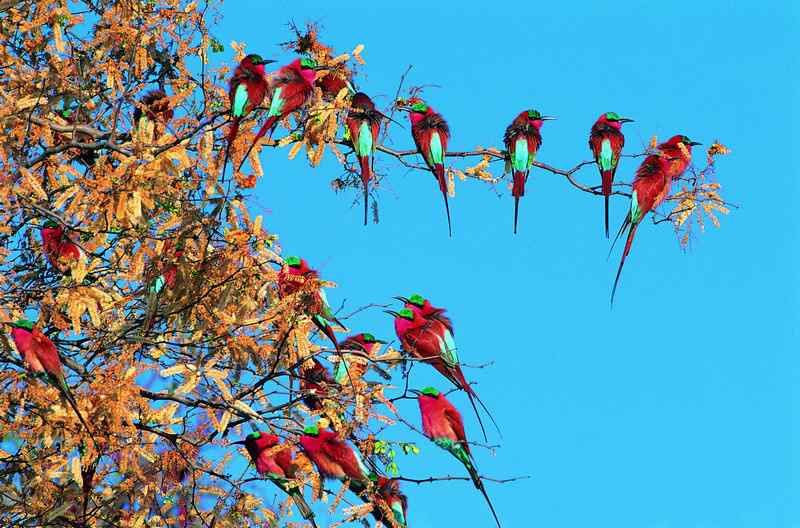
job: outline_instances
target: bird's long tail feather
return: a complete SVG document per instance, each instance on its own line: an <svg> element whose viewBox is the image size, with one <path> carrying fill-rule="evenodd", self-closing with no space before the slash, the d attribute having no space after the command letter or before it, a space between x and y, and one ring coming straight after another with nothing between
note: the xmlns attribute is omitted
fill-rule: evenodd
<svg viewBox="0 0 800 528"><path fill-rule="evenodd" d="M361 178L363 186L364 198L364 225L367 226L368 210L368 196L369 182L371 177L370 156L359 156L359 160L361 169Z"/></svg>
<svg viewBox="0 0 800 528"><path fill-rule="evenodd" d="M147 334L152 327L158 307L159 293L157 292L150 292L148 296L145 316L143 328L142 333L143 336Z"/></svg>
<svg viewBox="0 0 800 528"><path fill-rule="evenodd" d="M241 161L238 168L237 167L237 172L240 171L242 166L249 156L255 146L262 137L269 131L271 137L272 133L272 129L277 122L280 116L270 116L266 121L259 130L249 148L244 156Z"/></svg>
<svg viewBox="0 0 800 528"><path fill-rule="evenodd" d="M319 330L325 335L326 335L333 344L337 352L339 352L339 344L335 334L331 326L325 319L318 315L311 318Z"/></svg>
<svg viewBox="0 0 800 528"><path fill-rule="evenodd" d="M314 528L318 528L315 521L313 512L301 493L299 489L295 488L288 492L297 507L298 510L302 517L310 522Z"/></svg>
<svg viewBox="0 0 800 528"><path fill-rule="evenodd" d="M623 266L631 248L632 242L639 224L638 222L631 224L630 230L629 230L625 246L620 262L612 290L611 301L611 305L613 308L613 304L616 290Z"/></svg>
<svg viewBox="0 0 800 528"><path fill-rule="evenodd" d="M517 234L519 198L524 195L524 189L526 178L526 174L521 171L514 171L513 176L513 180L512 195L515 201L514 212L514 234Z"/></svg>
<svg viewBox="0 0 800 528"><path fill-rule="evenodd" d="M89 436L99 453L100 450L94 437L94 434L82 415L72 394L64 379L60 379L56 380L56 384L59 389L73 410Z"/></svg>
<svg viewBox="0 0 800 528"><path fill-rule="evenodd" d="M443 196L447 215L449 236L452 236L451 218L449 208L447 183L445 177L445 169L443 164L436 164L434 167L434 173L438 183L441 192Z"/></svg>
<svg viewBox="0 0 800 528"><path fill-rule="evenodd" d="M605 208L604 207L605 219L605 232L606 238L609 238L609 202L611 193L614 174L613 171L601 171L602 185L602 192L604 196Z"/></svg>
<svg viewBox="0 0 800 528"><path fill-rule="evenodd" d="M231 148L238 134L240 119L239 117L234 117L228 135L224 161L220 181L223 181L228 163L229 161Z"/></svg>
<svg viewBox="0 0 800 528"><path fill-rule="evenodd" d="M465 465L467 469L475 487L482 493L489 507L497 525L500 528L501 526L499 519L481 479L474 465L470 463Z"/></svg>
<svg viewBox="0 0 800 528"><path fill-rule="evenodd" d="M477 401L478 403L490 419L496 430L502 439L502 434L497 423L488 409L468 382L467 382L460 370L454 373L452 380L456 386L466 392L471 405L473 408L483 434L484 440L489 441L477 407L475 403Z"/></svg>

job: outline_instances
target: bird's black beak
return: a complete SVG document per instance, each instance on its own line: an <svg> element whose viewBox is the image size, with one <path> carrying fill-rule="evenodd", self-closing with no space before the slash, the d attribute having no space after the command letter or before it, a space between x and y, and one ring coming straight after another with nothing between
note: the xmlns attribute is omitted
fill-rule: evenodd
<svg viewBox="0 0 800 528"><path fill-rule="evenodd" d="M317 66L312 69L315 71L329 71L333 69L332 67L326 66Z"/></svg>
<svg viewBox="0 0 800 528"><path fill-rule="evenodd" d="M261 63L262 64L268 64L278 62L275 60L267 59L263 59Z"/></svg>
<svg viewBox="0 0 800 528"><path fill-rule="evenodd" d="M702 143L693 141L691 141L690 143L689 141L689 146L695 146L702 145Z"/></svg>
<svg viewBox="0 0 800 528"><path fill-rule="evenodd" d="M376 339L375 342L381 344L387 344L387 341Z"/></svg>
<svg viewBox="0 0 800 528"><path fill-rule="evenodd" d="M418 396L422 394L422 392L418 390L410 388L409 387L408 391Z"/></svg>
<svg viewBox="0 0 800 528"><path fill-rule="evenodd" d="M245 445L246 443L246 441L242 441L244 440L241 441L231 442L232 446L233 444L238 445Z"/></svg>
<svg viewBox="0 0 800 528"><path fill-rule="evenodd" d="M400 315L398 312L391 310L384 310L384 312L394 317L400 317Z"/></svg>
<svg viewBox="0 0 800 528"><path fill-rule="evenodd" d="M541 115L540 120L544 121L551 120L555 120L558 118L551 116L542 116Z"/></svg>
<svg viewBox="0 0 800 528"><path fill-rule="evenodd" d="M622 123L634 122L634 120L629 118L621 118L617 120Z"/></svg>
<svg viewBox="0 0 800 528"><path fill-rule="evenodd" d="M409 299L405 297L401 296L395 296L393 298L402 302L406 304L410 303Z"/></svg>

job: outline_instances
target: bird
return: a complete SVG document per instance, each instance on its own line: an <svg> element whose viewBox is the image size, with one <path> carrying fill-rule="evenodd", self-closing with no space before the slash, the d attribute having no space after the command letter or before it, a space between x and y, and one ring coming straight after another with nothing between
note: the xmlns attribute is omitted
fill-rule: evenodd
<svg viewBox="0 0 800 528"><path fill-rule="evenodd" d="M237 137L240 121L252 111L261 104L267 93L268 85L265 75L265 65L276 61L262 58L259 54L249 54L237 66L229 83L229 98L231 109L232 124L228 134L225 158L222 172L223 178L230 155L231 147Z"/></svg>
<svg viewBox="0 0 800 528"><path fill-rule="evenodd" d="M62 226L51 220L47 220L43 225L41 229L42 243L42 247L46 256L52 267L63 273L69 273L69 267L80 259L82 253L80 249L66 234Z"/></svg>
<svg viewBox="0 0 800 528"><path fill-rule="evenodd" d="M244 440L231 443L244 445L255 466L258 473L267 478L291 497L303 518L309 521L316 528L316 524L313 513L298 486L289 482L296 477L296 467L293 461L289 447L274 452L273 449L280 444L280 438L272 434L257 431L248 434Z"/></svg>
<svg viewBox="0 0 800 528"><path fill-rule="evenodd" d="M300 377L300 388L303 393L302 400L305 405L313 411L321 409L323 405L321 399L327 395L327 387L334 384L334 380L328 371L317 359L311 357L312 366L308 368L304 368Z"/></svg>
<svg viewBox="0 0 800 528"><path fill-rule="evenodd" d="M319 273L309 267L305 260L296 256L290 256L285 259L285 265L281 269L278 275L278 289L281 297L285 297L298 291L307 280L319 280ZM316 288L308 300L306 298L306 313L314 323L331 341L338 352L339 344L332 328L331 322L343 328L344 326L335 316L329 305L323 288Z"/></svg>
<svg viewBox="0 0 800 528"><path fill-rule="evenodd" d="M458 388L465 391L474 410L485 440L487 436L475 402L477 400L499 432L499 428L486 407L472 388L465 378L460 365L455 342L451 333L444 324L436 320L425 320L420 313L404 307L398 312L388 310L384 311L393 316L396 334L405 350L416 359L429 364L443 375Z"/></svg>
<svg viewBox="0 0 800 528"><path fill-rule="evenodd" d="M163 90L158 89L147 92L141 99L140 105L135 108L133 115L133 119L134 127L139 131L146 131L151 125L152 127L150 140L157 139L161 134L159 127L165 127L168 122L172 119L174 114L173 110L169 105L169 101L166 94Z"/></svg>
<svg viewBox="0 0 800 528"><path fill-rule="evenodd" d="M433 306L429 300L418 294L413 294L409 297L396 296L394 298L404 303L404 307L420 313L423 318L428 320L435 319L445 325L451 334L455 334L452 322L445 314L446 309Z"/></svg>
<svg viewBox="0 0 800 528"><path fill-rule="evenodd" d="M412 135L418 151L422 156L427 166L433 173L438 184L444 200L447 215L449 235L452 236L452 231L448 200L448 188L445 173L444 160L450 135L448 124L443 117L421 99L416 96L406 101L403 109L409 112L409 117L412 128Z"/></svg>
<svg viewBox="0 0 800 528"><path fill-rule="evenodd" d="M146 333L151 327L158 308L160 298L165 287L169 289L174 288L177 278L177 274L178 268L177 263L183 255L184 244L181 240L175 245L175 249L171 258L163 258L164 255L168 255L172 247L172 241L167 239L162 250L162 260L156 265L154 264L149 271L149 275L159 274L150 279L147 288L148 295L147 295L144 330Z"/></svg>
<svg viewBox="0 0 800 528"><path fill-rule="evenodd" d="M346 381L361 377L365 373L369 359L374 358L382 345L387 343L385 341L375 338L373 334L365 332L349 336L339 344L342 351L352 351L356 354L342 354L335 370L334 376L337 383L342 384ZM371 367L386 380L391 380L391 375L374 363L370 363ZM368 358L362 359L353 355Z"/></svg>
<svg viewBox="0 0 800 528"><path fill-rule="evenodd" d="M482 493L490 509L498 527L500 527L500 522L475 465L465 434L462 417L459 412L446 397L435 388L427 387L418 392L418 402L422 419L423 433L439 447L449 452L465 466L475 487Z"/></svg>
<svg viewBox="0 0 800 528"><path fill-rule="evenodd" d="M66 382L61 360L55 345L32 321L25 319L20 319L15 322L6 324L11 325L11 335L15 346L29 368L36 374L41 375L62 394L72 408L85 429L96 445L92 431L79 410L75 398Z"/></svg>
<svg viewBox="0 0 800 528"><path fill-rule="evenodd" d="M394 523L403 528L407 527L407 514L408 500L406 495L401 492L399 482L395 479L388 478L383 476L378 476L375 485L377 498L384 503L391 511ZM386 526L390 526L391 519L387 519L385 514L379 503L374 505L372 513L376 520L380 521Z"/></svg>
<svg viewBox="0 0 800 528"><path fill-rule="evenodd" d="M351 98L351 108L347 115L345 122L350 139L358 159L360 167L360 175L363 187L364 199L364 225L367 226L368 208L368 200L369 182L373 175L372 171L373 155L377 146L381 122L383 114L376 110L371 98L362 92L358 92Z"/></svg>
<svg viewBox="0 0 800 528"><path fill-rule="evenodd" d="M609 200L612 190L613 181L625 140L621 127L625 123L634 121L630 118L620 117L616 112L606 112L598 117L591 129L589 139L589 145L601 175L602 188L605 204L605 236L609 239Z"/></svg>
<svg viewBox="0 0 800 528"><path fill-rule="evenodd" d="M612 308L621 272L630 250L637 229L644 216L658 207L667 195L673 180L681 176L688 166L691 159L691 147L702 143L695 142L683 135L676 135L657 147L657 152L646 157L638 169L635 176L629 211L612 244L612 249L623 232L627 229L627 238L612 290L611 301Z"/></svg>
<svg viewBox="0 0 800 528"><path fill-rule="evenodd" d="M519 199L524 196L525 186L529 173L538 151L542 143L540 129L544 121L555 119L549 116L543 116L536 109L529 109L518 114L506 129L504 136L504 142L511 165L513 178L512 195L515 201L514 218L514 235L517 231L517 226Z"/></svg>
<svg viewBox="0 0 800 528"><path fill-rule="evenodd" d="M357 450L351 447L334 432L329 430L320 430L317 425L312 425L305 428L299 439L300 444L304 452L314 464L323 479L344 481L349 480L354 491L360 494L377 476L367 468Z"/></svg>
<svg viewBox="0 0 800 528"><path fill-rule="evenodd" d="M318 66L314 58L304 57L295 60L272 74L268 80L268 92L271 96L269 108L267 112L267 119L257 133L251 145L243 158L237 170L241 170L241 166L248 157L250 153L260 139L269 132L270 138L279 121L304 106L312 94L316 77L316 72L327 68Z"/></svg>

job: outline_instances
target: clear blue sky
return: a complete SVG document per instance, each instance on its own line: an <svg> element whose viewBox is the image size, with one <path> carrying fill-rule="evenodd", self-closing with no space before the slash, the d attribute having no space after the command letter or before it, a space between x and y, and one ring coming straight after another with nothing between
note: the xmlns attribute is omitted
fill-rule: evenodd
<svg viewBox="0 0 800 528"><path fill-rule="evenodd" d="M637 120L626 128L629 154L638 151L654 133L662 139L679 132L708 144L717 137L734 151L717 165L725 197L744 206L694 241L691 250L683 254L669 225L643 224L623 276L613 313L609 311L609 296L619 253L606 262L608 243L601 234L602 200L573 190L562 178L535 170L521 206L520 235L512 236L512 200L477 182L459 183L452 205L454 237L448 240L441 201L430 173L412 172L385 158L378 165L390 174L380 192L381 224L365 227L353 194L334 195L328 183L341 172L333 159L314 171L302 159L286 162L286 151L262 153L265 175L256 189L266 228L278 234L285 254L301 254L341 286L328 294L334 305L346 298L348 309L418 291L450 309L463 362L495 362L491 368L466 371L505 432L497 454L476 451L480 471L495 478L531 474L531 480L488 487L505 527L688 528L800 527L797 444L798 245L797 214L798 8L794 2L578 2L571 4L429 2L369 3L228 1L217 37L226 44L225 60L232 60L231 40L247 42L249 51L286 62L276 43L289 40L286 21L320 20L327 41L343 52L363 42L367 64L358 85L386 105L406 65L413 64L410 83L442 85L426 92L427 99L451 124L453 150L500 144L504 128L517 113L531 106L559 119L544 125L540 160L564 168L588 158L587 131L600 112L614 111ZM403 486L410 499L409 523L415 528L493 526L488 509L468 482ZM399 427L395 439L417 440L424 449L419 462L400 458L401 470L411 477L462 473L447 454ZM391 320L378 309L356 317L352 328L393 339ZM468 435L477 441L481 434L462 394L452 399L464 412ZM416 367L413 384L448 386L431 369ZM411 148L409 128L392 132L392 146ZM614 199L611 222L617 227L628 203ZM636 162L623 160L617 177L630 181ZM598 183L594 167L579 173L582 181ZM407 406L408 416L417 421L417 406Z"/></svg>

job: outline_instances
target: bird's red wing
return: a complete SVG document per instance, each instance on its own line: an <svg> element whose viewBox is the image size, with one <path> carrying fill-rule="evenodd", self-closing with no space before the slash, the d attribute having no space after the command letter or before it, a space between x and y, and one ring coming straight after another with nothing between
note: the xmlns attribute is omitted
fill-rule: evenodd
<svg viewBox="0 0 800 528"><path fill-rule="evenodd" d="M347 117L345 123L349 132L352 144L355 150L359 140L360 121L358 119Z"/></svg>
<svg viewBox="0 0 800 528"><path fill-rule="evenodd" d="M280 96L284 101L284 105L282 111L282 115L287 115L301 107L304 104L311 93L311 87L306 84L304 80L299 81L301 82L294 82L283 85Z"/></svg>
<svg viewBox="0 0 800 528"><path fill-rule="evenodd" d="M347 476L353 480L362 480L363 476L360 466L351 448L346 444L337 440L327 440L324 445L325 452L330 459L334 461L340 466Z"/></svg>
<svg viewBox="0 0 800 528"><path fill-rule="evenodd" d="M418 126L412 127L412 135L418 150L421 154L427 166L432 169L431 165L428 161L430 158L430 142L432 131L427 129L423 129Z"/></svg>
<svg viewBox="0 0 800 528"><path fill-rule="evenodd" d="M458 411L449 402L444 408L444 416L456 437L462 444L467 453L471 453L466 439L462 417Z"/></svg>
<svg viewBox="0 0 800 528"><path fill-rule="evenodd" d="M439 342L433 330L434 325L429 322L423 327L410 331L406 335L406 340L410 346L409 352L419 359L426 360L434 360L440 358Z"/></svg>
<svg viewBox="0 0 800 528"><path fill-rule="evenodd" d="M657 155L649 155L637 170L635 179L633 185L633 189L636 193L638 205L643 215L657 207L669 186L666 177L666 161L661 157Z"/></svg>
<svg viewBox="0 0 800 528"><path fill-rule="evenodd" d="M34 352L47 373L63 378L63 371L57 350L53 342L38 329L34 329L32 335L32 347Z"/></svg>

